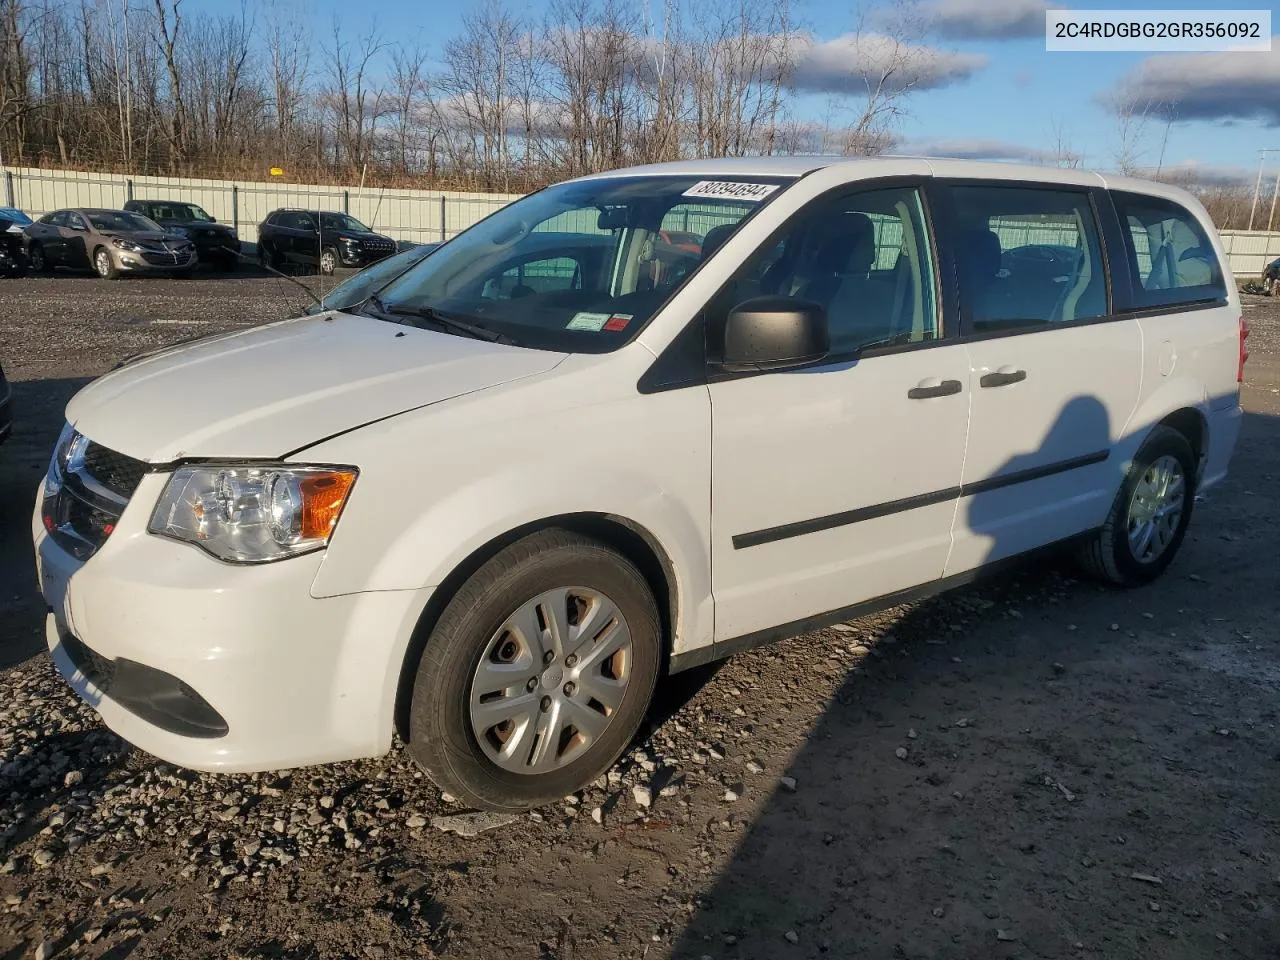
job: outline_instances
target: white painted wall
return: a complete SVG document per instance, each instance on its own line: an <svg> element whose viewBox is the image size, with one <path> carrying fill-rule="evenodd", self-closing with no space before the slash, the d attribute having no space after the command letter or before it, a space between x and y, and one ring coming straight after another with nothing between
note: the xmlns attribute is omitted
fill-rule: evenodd
<svg viewBox="0 0 1280 960"><path fill-rule="evenodd" d="M197 203L221 222L234 223L242 240L256 243L257 225L273 208L289 206L343 210L382 233L401 241L428 242L449 238L521 195L368 188L295 184L281 181L257 182L137 176L30 168L11 167L0 170L0 205L7 205L11 189L13 204L34 217L59 208L82 206L120 208L132 194L135 199L172 198ZM1280 256L1280 232L1226 230L1220 233L1234 274L1241 281L1260 276L1265 265Z"/></svg>

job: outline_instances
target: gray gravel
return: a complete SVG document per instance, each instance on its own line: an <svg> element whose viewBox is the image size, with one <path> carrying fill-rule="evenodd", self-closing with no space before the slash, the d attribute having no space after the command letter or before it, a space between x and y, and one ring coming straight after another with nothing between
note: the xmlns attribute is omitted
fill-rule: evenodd
<svg viewBox="0 0 1280 960"><path fill-rule="evenodd" d="M208 776L165 766L114 737L56 676L44 652L27 529L34 490L70 392L126 354L191 335L284 316L303 299L278 279L119 282L62 277L0 283L0 361L17 384L19 425L0 462L0 957L272 958L387 957L686 958L899 957L1268 957L1280 941L1280 849L1273 797L1280 795L1280 735L1277 726L1280 505L1271 494L1280 475L1280 304L1254 300L1247 424L1232 483L1201 506L1185 554L1159 585L1128 594L1080 582L1067 564L1049 563L949 597L823 630L666 683L640 741L609 774L581 793L519 818L476 816L434 789L399 748L378 760L251 776Z"/></svg>

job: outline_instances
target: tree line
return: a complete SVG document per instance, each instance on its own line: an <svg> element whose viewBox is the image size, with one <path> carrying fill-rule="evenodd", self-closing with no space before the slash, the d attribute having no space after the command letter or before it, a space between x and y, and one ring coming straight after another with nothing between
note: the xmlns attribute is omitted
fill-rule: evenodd
<svg viewBox="0 0 1280 960"><path fill-rule="evenodd" d="M308 22L306 8L268 3L217 14L189 11L180 0L0 0L0 160L12 164L107 167L131 172L214 176L245 173L280 164L301 177L415 178L485 189L523 189L554 179L622 165L697 156L808 152L846 148L858 118L846 130L795 121L789 111L788 85L799 38L785 0L666 0L659 16L637 23L636 6L616 0L553 0L544 16L534 20L495 0L483 0L465 18L460 32L430 50L421 40L392 40L373 26L362 31Z"/></svg>
<svg viewBox="0 0 1280 960"><path fill-rule="evenodd" d="M930 31L919 0L890 0L852 17L835 50L825 50L825 87L812 85L814 40L798 23L788 0L553 0L536 16L516 9L514 0L462 0L471 7L453 37L390 37L375 24L356 31L339 22L315 23L306 0L246 0L213 13L192 10L181 0L0 0L0 163L233 179L262 179L268 168L279 165L294 182L346 182L522 192L565 178L626 165L693 157L792 154L875 154L891 147L912 99L946 68L948 54L924 42ZM1117 108L1117 164L1135 167L1146 116ZM1239 221L1243 190L1207 184L1200 192L1221 223ZM1055 128L1057 151L1043 151L1052 163L1078 165L1063 130ZM825 95L825 109L795 110L797 88Z"/></svg>

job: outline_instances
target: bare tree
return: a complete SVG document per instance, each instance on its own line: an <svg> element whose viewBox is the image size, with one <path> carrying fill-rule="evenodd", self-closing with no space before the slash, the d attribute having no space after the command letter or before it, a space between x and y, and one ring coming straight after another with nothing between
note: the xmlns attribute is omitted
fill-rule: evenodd
<svg viewBox="0 0 1280 960"><path fill-rule="evenodd" d="M913 42L928 33L929 25L916 0L896 0L886 9L860 8L850 50L858 83L854 109L856 118L843 135L843 152L856 155L881 154L893 141L893 131L906 116L908 101L932 67L938 52Z"/></svg>
<svg viewBox="0 0 1280 960"><path fill-rule="evenodd" d="M324 97L325 103L332 116L335 136L335 161L345 163L352 169L358 169L369 161L377 123L383 113L384 91L379 87L371 87L370 78L371 65L386 46L377 31L376 24L358 40L358 47L354 49L344 38L340 23L335 19L333 27L333 46L331 50L330 85Z"/></svg>
<svg viewBox="0 0 1280 960"><path fill-rule="evenodd" d="M182 93L182 72L179 61L179 44L181 28L180 0L167 0L154 0L156 40L161 50L168 77L168 107L165 125L165 132L169 147L171 167L176 169L185 156L186 144L186 111Z"/></svg>

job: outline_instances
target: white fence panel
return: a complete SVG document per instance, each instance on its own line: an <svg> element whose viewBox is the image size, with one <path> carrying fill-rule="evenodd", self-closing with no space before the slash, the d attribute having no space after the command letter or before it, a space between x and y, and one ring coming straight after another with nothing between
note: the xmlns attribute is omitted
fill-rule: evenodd
<svg viewBox="0 0 1280 960"><path fill-rule="evenodd" d="M1220 235L1234 275L1238 282L1242 282L1260 277L1266 265L1280 257L1280 232L1221 230Z"/></svg>
<svg viewBox="0 0 1280 960"><path fill-rule="evenodd" d="M17 206L34 217L62 207L120 207L129 199L180 199L200 205L218 220L236 226L242 241L256 242L258 225L272 209L290 206L346 211L369 226L400 241L425 242L447 240L520 195L295 184L281 181L251 182L109 174L33 168L4 168L0 173L0 202ZM1240 282L1260 276L1266 264L1280 256L1280 232L1226 230L1220 233L1233 272ZM1038 242L1056 242L1047 236Z"/></svg>
<svg viewBox="0 0 1280 960"><path fill-rule="evenodd" d="M234 225L243 241L256 242L258 224L276 207L300 207L347 212L376 230L401 241L426 242L448 239L521 195L299 184L280 181L258 182L120 175L33 168L5 168L0 174L0 205L14 205L35 217L63 207L122 207L128 199L174 199L198 204L219 221Z"/></svg>

